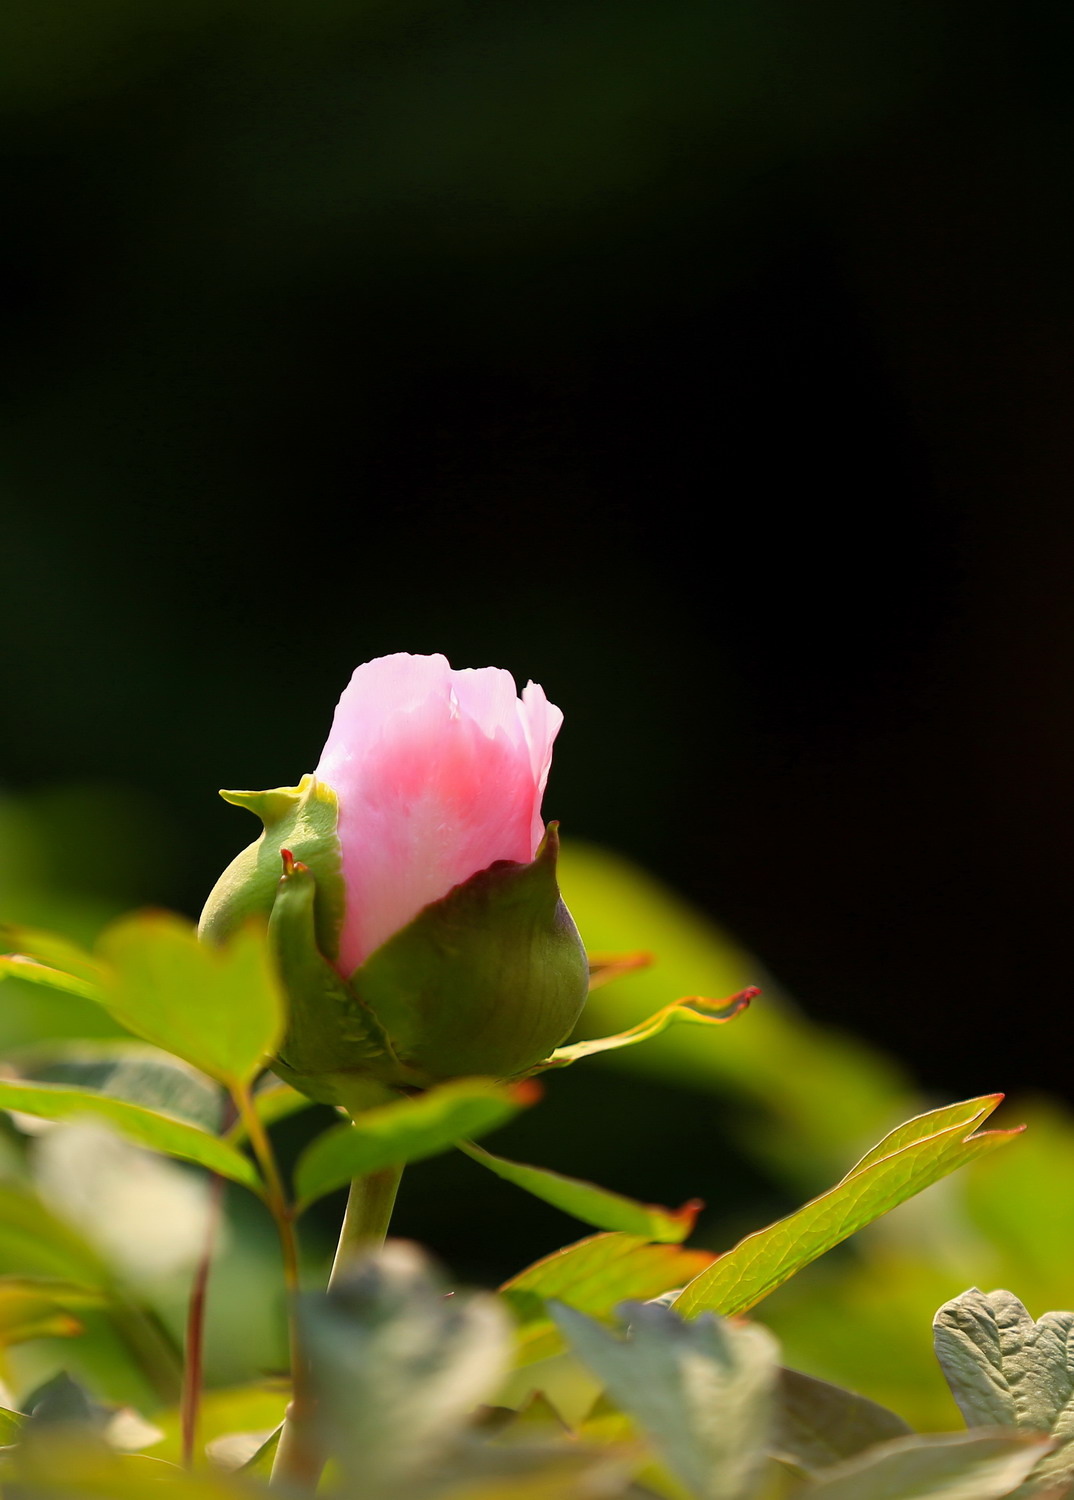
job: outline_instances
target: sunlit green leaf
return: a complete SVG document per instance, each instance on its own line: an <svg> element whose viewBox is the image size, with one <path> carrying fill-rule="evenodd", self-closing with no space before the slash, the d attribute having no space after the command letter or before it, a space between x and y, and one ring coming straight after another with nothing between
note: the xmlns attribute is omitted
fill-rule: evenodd
<svg viewBox="0 0 1074 1500"><path fill-rule="evenodd" d="M274 1051L284 1023L283 1002L264 934L256 925L241 929L227 944L216 946L199 942L193 926L168 913L149 912L122 919L104 932L99 948L105 965L102 984L106 1002L113 1015L138 1036L182 1058L228 1087L247 1084Z"/></svg>
<svg viewBox="0 0 1074 1500"><path fill-rule="evenodd" d="M916 1119L917 1138L906 1144L903 1126L891 1135L896 1147L888 1154L872 1153L849 1177L790 1216L745 1238L686 1287L674 1306L687 1317L709 1309L726 1315L748 1310L810 1262L870 1222L959 1167L1011 1139L1019 1130L970 1133L997 1105L1001 1096L989 1096L973 1102L977 1110L954 1125L943 1123L949 1112L944 1109ZM941 1128L934 1129L937 1115L941 1117Z"/></svg>
<svg viewBox="0 0 1074 1500"><path fill-rule="evenodd" d="M1049 1447L1047 1440L1019 1434L983 1432L913 1436L874 1447L841 1465L817 1475L806 1493L810 1500L997 1500L1017 1487Z"/></svg>
<svg viewBox="0 0 1074 1500"><path fill-rule="evenodd" d="M0 1408L0 1445L11 1445L17 1441L25 1419L22 1413L12 1411L5 1408Z"/></svg>
<svg viewBox="0 0 1074 1500"><path fill-rule="evenodd" d="M149 1149L195 1163L257 1191L260 1187L260 1179L251 1161L221 1139L176 1118L89 1090L42 1083L16 1083L0 1080L0 1109L12 1110L55 1121L98 1120L112 1126L126 1138Z"/></svg>
<svg viewBox="0 0 1074 1500"><path fill-rule="evenodd" d="M507 1085L484 1079L465 1079L439 1086L419 1096L400 1100L361 1113L354 1124L336 1125L315 1139L299 1159L295 1172L295 1184L300 1210L326 1193L358 1177L388 1166L419 1160L444 1151L463 1138L494 1129L535 1099L531 1085Z"/></svg>
<svg viewBox="0 0 1074 1500"><path fill-rule="evenodd" d="M630 1326L625 1339L565 1305L552 1306L552 1317L580 1359L593 1370L617 1406L635 1418L648 1433L669 1467L699 1500L750 1500L766 1460L772 1429L779 1364L776 1341L761 1325L733 1324L708 1315L689 1324L660 1304L627 1303L619 1310Z"/></svg>
<svg viewBox="0 0 1074 1500"><path fill-rule="evenodd" d="M552 1299L598 1318L607 1318L622 1301L652 1299L684 1285L714 1261L711 1252L686 1249L676 1245L651 1243L641 1237L612 1232L589 1237L539 1260L500 1287L518 1323L517 1364L527 1364L559 1352L563 1346L561 1336L548 1315L547 1304Z"/></svg>
<svg viewBox="0 0 1074 1500"><path fill-rule="evenodd" d="M794 1370L782 1369L780 1377L774 1445L775 1452L790 1457L795 1463L808 1470L823 1469L853 1456L874 1445L907 1435L910 1431L906 1423L893 1412L864 1397L827 1382Z"/></svg>
<svg viewBox="0 0 1074 1500"><path fill-rule="evenodd" d="M676 1211L659 1206L641 1203L588 1182L572 1178L550 1170L514 1162L494 1155L468 1141L460 1141L458 1146L464 1153L496 1175L577 1218L600 1229L638 1235L650 1241L679 1243L691 1233L701 1203L695 1199Z"/></svg>

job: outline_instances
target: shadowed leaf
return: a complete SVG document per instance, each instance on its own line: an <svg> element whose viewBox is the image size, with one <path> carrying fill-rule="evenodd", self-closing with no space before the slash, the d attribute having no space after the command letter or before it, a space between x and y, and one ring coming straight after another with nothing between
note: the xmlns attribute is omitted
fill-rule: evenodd
<svg viewBox="0 0 1074 1500"><path fill-rule="evenodd" d="M855 1455L875 1444L910 1434L909 1426L893 1412L862 1396L794 1370L783 1369L780 1375L779 1398L774 1446L776 1451L808 1470L822 1469Z"/></svg>
<svg viewBox="0 0 1074 1500"><path fill-rule="evenodd" d="M494 1155L468 1141L460 1141L459 1150L494 1174L569 1214L600 1229L637 1235L656 1242L679 1243L690 1234L701 1206L699 1200L693 1200L675 1211L656 1205L644 1204L585 1181L571 1178L550 1170L511 1161Z"/></svg>
<svg viewBox="0 0 1074 1500"><path fill-rule="evenodd" d="M815 1476L806 1493L810 1500L997 1500L1015 1490L1048 1448L1048 1441L1014 1433L981 1433L911 1436L872 1448L843 1464Z"/></svg>

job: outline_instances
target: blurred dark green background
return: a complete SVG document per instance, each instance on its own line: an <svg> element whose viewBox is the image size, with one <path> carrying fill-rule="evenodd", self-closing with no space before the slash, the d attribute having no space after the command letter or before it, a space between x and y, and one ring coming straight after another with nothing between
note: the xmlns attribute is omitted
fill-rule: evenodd
<svg viewBox="0 0 1074 1500"><path fill-rule="evenodd" d="M817 1L443 0L261 0L16 0L0 23L3 182L4 786L53 833L32 844L53 888L196 909L217 871L251 831L215 788L289 783L315 763L335 698L356 662L391 649L444 650L456 665L496 663L541 681L567 716L547 805L568 830L634 854L757 950L813 1017L869 1033L945 1092L1068 1083L1068 873L1072 840L1071 341L1071 12L1030 0ZM72 783L97 789L70 819Z"/></svg>

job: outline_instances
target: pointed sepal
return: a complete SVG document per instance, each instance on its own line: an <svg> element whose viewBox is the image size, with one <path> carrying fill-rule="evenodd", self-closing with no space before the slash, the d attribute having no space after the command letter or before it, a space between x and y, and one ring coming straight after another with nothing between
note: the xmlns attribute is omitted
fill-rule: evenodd
<svg viewBox="0 0 1074 1500"><path fill-rule="evenodd" d="M336 957L345 901L339 841L337 834L338 808L334 790L311 775L304 776L297 786L261 791L222 791L224 800L254 812L265 825L260 837L240 853L223 872L206 902L199 925L199 937L210 942L219 942L255 914L267 919L276 900L283 849L289 850L295 860L308 866L316 880L315 926L319 950L329 959Z"/></svg>
<svg viewBox="0 0 1074 1500"><path fill-rule="evenodd" d="M351 975L351 987L365 1006L376 1015L406 1073L428 1082L475 1074L507 1079L522 1074L572 1032L588 991L588 960L574 924L561 899L557 881L558 825L552 822L534 860L529 864L500 861L479 872L430 905L378 949Z"/></svg>
<svg viewBox="0 0 1074 1500"><path fill-rule="evenodd" d="M401 1070L382 1027L319 949L316 928L317 881L311 869L285 848L281 853L283 867L269 921L269 939L288 1002L288 1026L277 1058L277 1072L301 1091L324 1102L345 1103L350 1092L345 1075L401 1076Z"/></svg>

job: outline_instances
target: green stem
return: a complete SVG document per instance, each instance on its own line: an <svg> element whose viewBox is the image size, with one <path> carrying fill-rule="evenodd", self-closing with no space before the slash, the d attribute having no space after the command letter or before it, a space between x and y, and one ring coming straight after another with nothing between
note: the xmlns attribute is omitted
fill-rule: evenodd
<svg viewBox="0 0 1074 1500"><path fill-rule="evenodd" d="M402 1172L401 1166L384 1169L353 1181L328 1285L331 1290L361 1250L380 1245L386 1236ZM304 1433L310 1409L299 1406L297 1396L289 1407L281 1432L272 1472L271 1485L282 1485L298 1480L307 1494L315 1491L323 1463L315 1454L311 1459L312 1448Z"/></svg>
<svg viewBox="0 0 1074 1500"><path fill-rule="evenodd" d="M386 1237L403 1169L401 1165L386 1168L352 1180L345 1215L328 1284L330 1291L353 1261L363 1250L380 1246Z"/></svg>
<svg viewBox="0 0 1074 1500"><path fill-rule="evenodd" d="M299 1267L293 1208L287 1197L269 1137L248 1088L236 1089L233 1097L248 1139L265 1181L265 1200L276 1226L280 1242L288 1309L288 1326L292 1395L276 1452L270 1482L273 1487L291 1488L297 1493L310 1494L314 1492L323 1466L312 1431L313 1402L309 1387L309 1367L301 1341L298 1323Z"/></svg>

